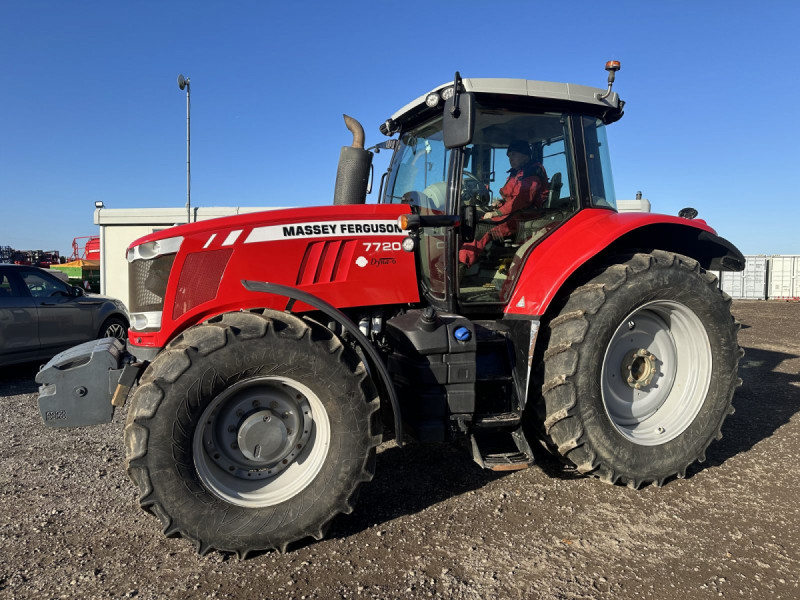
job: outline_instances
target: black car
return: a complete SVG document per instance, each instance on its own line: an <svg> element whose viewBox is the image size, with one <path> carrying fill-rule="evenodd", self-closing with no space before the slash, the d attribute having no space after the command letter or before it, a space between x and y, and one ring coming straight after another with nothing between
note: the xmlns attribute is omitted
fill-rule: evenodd
<svg viewBox="0 0 800 600"><path fill-rule="evenodd" d="M85 293L81 288L67 284L46 270L30 266L0 264L0 366L48 359L60 352L75 345L100 337L114 337L125 340L129 324L129 318L124 304L119 300L103 296Z"/></svg>

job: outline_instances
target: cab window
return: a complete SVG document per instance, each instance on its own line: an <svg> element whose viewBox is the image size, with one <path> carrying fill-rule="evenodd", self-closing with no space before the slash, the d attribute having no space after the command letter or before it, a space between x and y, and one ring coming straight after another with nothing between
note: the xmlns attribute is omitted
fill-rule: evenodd
<svg viewBox="0 0 800 600"><path fill-rule="evenodd" d="M589 179L592 206L602 208L609 208L616 209L616 199L611 169L605 125L598 119L590 117L582 117L582 121L585 145L585 150Z"/></svg>

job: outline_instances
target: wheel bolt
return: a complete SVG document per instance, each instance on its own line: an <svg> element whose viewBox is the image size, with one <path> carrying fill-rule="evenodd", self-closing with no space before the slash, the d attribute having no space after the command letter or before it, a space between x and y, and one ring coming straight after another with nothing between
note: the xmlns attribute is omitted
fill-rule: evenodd
<svg viewBox="0 0 800 600"><path fill-rule="evenodd" d="M662 427L658 427L657 429L657 433L661 434L665 433L665 429Z"/></svg>
<svg viewBox="0 0 800 600"><path fill-rule="evenodd" d="M263 419L265 422L269 422L271 420L271 416L269 415L267 415L263 417Z"/></svg>
<svg viewBox="0 0 800 600"><path fill-rule="evenodd" d="M630 330L635 328L635 322L631 320L627 324Z"/></svg>
<svg viewBox="0 0 800 600"><path fill-rule="evenodd" d="M258 400L254 400L252 403L252 406L255 407L259 407L260 405L259 401Z"/></svg>
<svg viewBox="0 0 800 600"><path fill-rule="evenodd" d="M243 411L241 409L237 409L235 414L236 414L237 417L241 417L243 415Z"/></svg>
<svg viewBox="0 0 800 600"><path fill-rule="evenodd" d="M284 418L282 419L287 419L291 417L292 416L292 412L290 411L286 411L288 412L284 412L282 416Z"/></svg>

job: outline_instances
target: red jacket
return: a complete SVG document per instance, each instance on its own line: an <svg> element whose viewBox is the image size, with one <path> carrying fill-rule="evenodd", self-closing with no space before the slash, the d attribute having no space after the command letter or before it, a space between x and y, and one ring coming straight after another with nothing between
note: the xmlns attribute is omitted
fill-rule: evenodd
<svg viewBox="0 0 800 600"><path fill-rule="evenodd" d="M533 208L541 208L546 201L549 193L546 173L543 166L538 163L530 163L522 169L509 171L510 175L504 186L499 190L503 199L500 205L495 209L503 218L516 211Z"/></svg>

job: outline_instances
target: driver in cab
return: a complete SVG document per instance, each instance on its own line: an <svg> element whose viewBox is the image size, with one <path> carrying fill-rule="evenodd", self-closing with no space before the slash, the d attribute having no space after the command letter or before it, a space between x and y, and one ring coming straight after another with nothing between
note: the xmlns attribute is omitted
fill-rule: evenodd
<svg viewBox="0 0 800 600"><path fill-rule="evenodd" d="M481 239L463 244L459 252L460 272L463 276L464 271L476 263L479 255L492 239L501 240L515 235L524 211L541 208L547 200L548 192L548 179L543 166L539 163L533 161L529 144L522 140L513 140L506 150L510 165L508 180L500 190L501 199L493 201L492 209L483 215L482 220L490 220L497 223Z"/></svg>

